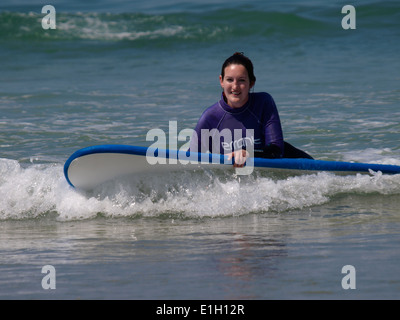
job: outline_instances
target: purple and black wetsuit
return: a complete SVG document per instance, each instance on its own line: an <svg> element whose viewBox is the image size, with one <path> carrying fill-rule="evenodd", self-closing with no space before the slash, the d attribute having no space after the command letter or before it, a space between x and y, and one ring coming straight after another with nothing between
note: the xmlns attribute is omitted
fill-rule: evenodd
<svg viewBox="0 0 400 320"><path fill-rule="evenodd" d="M274 101L271 95L267 93L249 93L249 98L246 104L240 108L231 108L225 101L222 94L221 100L205 110L198 122L191 140L190 147L190 151L199 152L210 152L224 154L229 153L240 148L246 148L247 143L252 143L256 157L276 158L287 157L296 158L312 158L302 151L295 148L283 140L283 135L279 115ZM246 129L254 129L254 135L250 137L246 135ZM230 133L230 138L223 134L227 129ZM241 129L241 134L237 134Z"/></svg>

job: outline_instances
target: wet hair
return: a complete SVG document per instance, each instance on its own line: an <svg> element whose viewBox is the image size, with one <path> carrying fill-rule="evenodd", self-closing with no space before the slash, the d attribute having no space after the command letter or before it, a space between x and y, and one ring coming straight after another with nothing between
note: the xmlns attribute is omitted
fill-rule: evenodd
<svg viewBox="0 0 400 320"><path fill-rule="evenodd" d="M225 75L225 68L233 64L239 65L243 65L246 69L249 77L250 83L250 84L254 85L256 78L254 74L254 70L253 65L250 59L243 54L243 52L235 52L233 55L226 59L222 66L221 74L222 78L223 79Z"/></svg>

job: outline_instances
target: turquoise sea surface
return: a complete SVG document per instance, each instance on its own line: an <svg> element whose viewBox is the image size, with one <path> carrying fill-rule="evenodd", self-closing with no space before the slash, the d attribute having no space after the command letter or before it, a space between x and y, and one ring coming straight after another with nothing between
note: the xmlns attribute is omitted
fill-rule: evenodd
<svg viewBox="0 0 400 320"><path fill-rule="evenodd" d="M202 112L220 98L221 91L218 79L223 61L235 51L244 52L254 62L256 79L255 91L269 92L275 100L280 114L285 139L318 159L400 165L400 3L396 1L221 1L163 1L159 0L139 1L50 1L56 12L56 29L43 29L43 1L5 0L0 3L0 299L400 299L400 175L383 175L379 172L346 176L323 172L300 175L272 175L255 173L245 177L209 172L154 175L127 184L108 184L94 193L77 192L69 186L63 175L63 164L78 149L97 144L123 144L147 146L154 142L145 140L148 130L159 128L168 133L169 121L177 121L178 130L194 127ZM356 29L342 29L343 7L350 4L356 9ZM57 272L50 280L41 269L49 264ZM342 267L352 265L356 273L342 273ZM47 281L56 283L56 288L45 289ZM343 283L354 284L356 288L347 288Z"/></svg>

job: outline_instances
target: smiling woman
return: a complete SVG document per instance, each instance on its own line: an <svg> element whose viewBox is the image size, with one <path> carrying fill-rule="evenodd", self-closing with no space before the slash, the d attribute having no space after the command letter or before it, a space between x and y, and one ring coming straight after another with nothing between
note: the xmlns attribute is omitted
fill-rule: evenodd
<svg viewBox="0 0 400 320"><path fill-rule="evenodd" d="M249 93L254 86L256 80L252 61L241 53L237 52L223 62L220 78L220 84L223 90L221 100L210 107L204 112L198 122L191 140L190 150L196 152L208 152L226 154L229 160L234 157L234 167L243 167L247 158L253 155L245 150L254 150L254 156L266 158L313 158L304 152L295 148L284 141L280 119L275 103L271 95L267 93ZM222 135L221 131L231 130L234 141L226 141L227 135ZM249 129L253 131L251 137L248 136ZM246 145L237 141L247 141ZM241 137L236 133L241 131ZM239 146L238 149L231 146Z"/></svg>

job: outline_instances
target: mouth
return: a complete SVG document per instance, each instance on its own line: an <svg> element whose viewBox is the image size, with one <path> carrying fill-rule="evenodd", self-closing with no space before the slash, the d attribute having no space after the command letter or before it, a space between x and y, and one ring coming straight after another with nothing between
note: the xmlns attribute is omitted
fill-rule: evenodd
<svg viewBox="0 0 400 320"><path fill-rule="evenodd" d="M241 93L242 92L231 92L232 95L238 97Z"/></svg>

